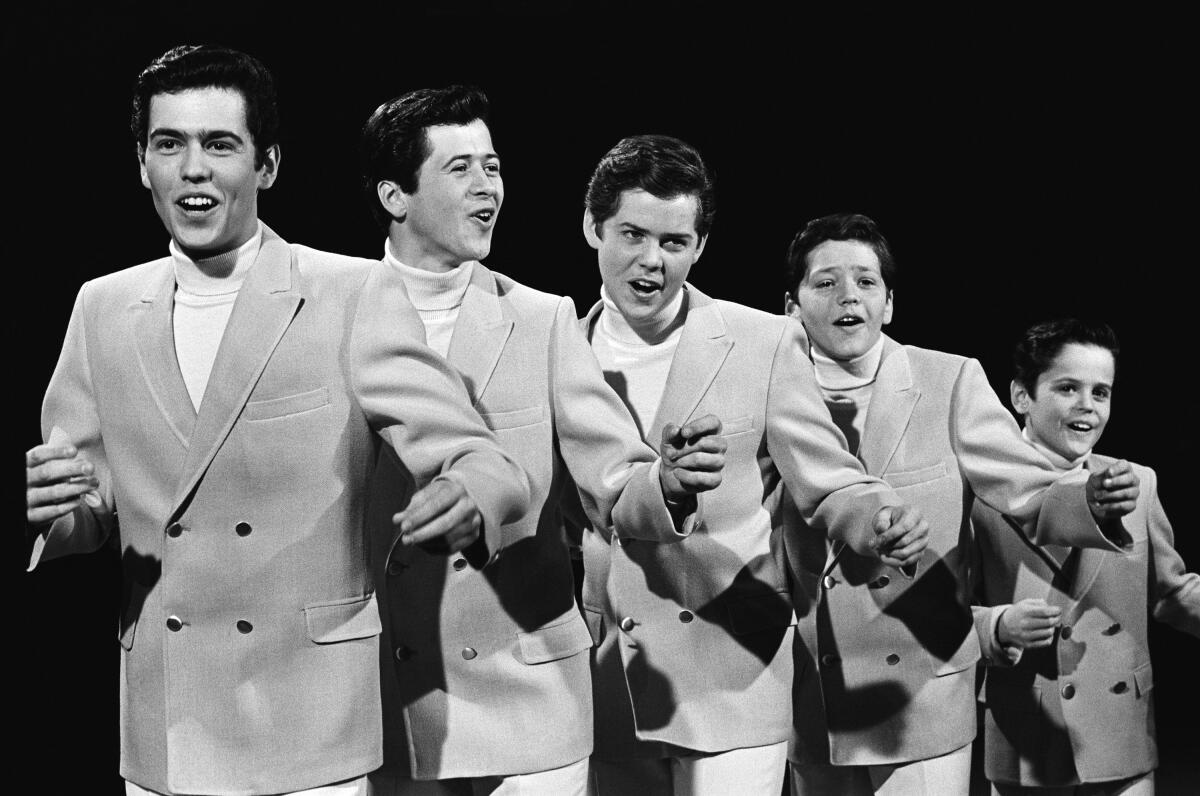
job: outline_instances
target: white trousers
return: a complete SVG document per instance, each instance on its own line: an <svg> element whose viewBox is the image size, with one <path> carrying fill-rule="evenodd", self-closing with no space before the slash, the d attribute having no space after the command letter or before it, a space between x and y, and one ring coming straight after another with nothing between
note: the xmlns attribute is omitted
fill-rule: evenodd
<svg viewBox="0 0 1200 796"><path fill-rule="evenodd" d="M832 793L841 796L957 796L967 796L970 787L971 745L968 744L945 755L929 759L889 765L837 766L829 764L789 764L792 796L825 796Z"/></svg>
<svg viewBox="0 0 1200 796"><path fill-rule="evenodd" d="M782 791L787 754L787 742L764 746L743 748L712 754L698 753L674 757L607 760L593 757L589 796L728 796L733 793L742 796L778 796Z"/></svg>
<svg viewBox="0 0 1200 796"><path fill-rule="evenodd" d="M363 776L355 779L343 782L285 794L279 794L279 796L368 796L367 777ZM131 782L126 781L126 796L165 796L155 791L145 789Z"/></svg>
<svg viewBox="0 0 1200 796"><path fill-rule="evenodd" d="M390 772L379 770L369 775L370 796L584 796L587 788L589 760L585 759L563 767L546 771L504 776L495 776L421 781L398 776Z"/></svg>

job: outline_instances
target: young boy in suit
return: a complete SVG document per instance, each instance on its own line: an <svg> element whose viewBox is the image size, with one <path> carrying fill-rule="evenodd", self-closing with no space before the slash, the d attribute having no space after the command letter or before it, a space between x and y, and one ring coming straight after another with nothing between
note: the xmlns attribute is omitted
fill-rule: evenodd
<svg viewBox="0 0 1200 796"><path fill-rule="evenodd" d="M1153 677L1147 642L1148 615L1200 637L1200 575L1188 572L1174 547L1172 530L1157 494L1154 470L1134 464L1143 491L1133 512L1121 520L1132 539L1132 552L1124 554L1072 547L1031 548L1012 528L1013 518L989 506L977 505L971 515L978 532L982 606L974 609L977 632L988 667L985 688L985 774L1001 796L1077 794L1139 796L1153 793L1157 757L1152 696ZM1031 326L1015 348L1011 401L1024 422L1024 438L1061 472L1104 470L1114 461L1093 451L1110 419L1118 343L1113 331L1104 324L1064 319Z"/></svg>

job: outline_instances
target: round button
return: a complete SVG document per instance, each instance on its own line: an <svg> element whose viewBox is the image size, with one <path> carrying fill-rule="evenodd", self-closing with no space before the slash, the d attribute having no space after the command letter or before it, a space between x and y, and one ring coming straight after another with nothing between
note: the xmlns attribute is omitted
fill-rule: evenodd
<svg viewBox="0 0 1200 796"><path fill-rule="evenodd" d="M470 647L465 647L462 651L462 657L466 660L471 660L477 657L477 653L476 650Z"/></svg>
<svg viewBox="0 0 1200 796"><path fill-rule="evenodd" d="M1122 628L1121 624L1118 621L1110 626L1104 631L1105 635L1114 635L1120 632Z"/></svg>
<svg viewBox="0 0 1200 796"><path fill-rule="evenodd" d="M1072 628L1069 626L1062 626L1060 633L1060 637L1065 640L1070 639L1072 635Z"/></svg>
<svg viewBox="0 0 1200 796"><path fill-rule="evenodd" d="M900 655L893 653L887 656L885 660L887 664L892 666L897 665L900 661Z"/></svg>
<svg viewBox="0 0 1200 796"><path fill-rule="evenodd" d="M1068 700L1072 698L1075 694L1075 687L1071 684L1066 684L1063 688L1061 692L1063 698Z"/></svg>
<svg viewBox="0 0 1200 796"><path fill-rule="evenodd" d="M635 627L636 623L634 619L630 617L625 617L620 621L619 625L622 630L629 633Z"/></svg>
<svg viewBox="0 0 1200 796"><path fill-rule="evenodd" d="M235 526L235 531L238 536L243 537L250 535L252 531L252 527L250 524L243 521L244 522L238 522Z"/></svg>
<svg viewBox="0 0 1200 796"><path fill-rule="evenodd" d="M1119 694L1123 693L1128 690L1128 686L1126 682L1120 681L1113 685L1112 689L1111 689L1113 693Z"/></svg>
<svg viewBox="0 0 1200 796"><path fill-rule="evenodd" d="M840 662L840 657L834 654L826 654L821 656L821 662L826 666L837 666Z"/></svg>
<svg viewBox="0 0 1200 796"><path fill-rule="evenodd" d="M401 574L407 565L395 560L388 561L387 570L387 574L390 576L395 576Z"/></svg>
<svg viewBox="0 0 1200 796"><path fill-rule="evenodd" d="M176 632L182 629L184 623L176 616L172 615L166 619L166 625L169 630Z"/></svg>
<svg viewBox="0 0 1200 796"><path fill-rule="evenodd" d="M172 522L167 528L166 531L167 535L172 538L177 538L183 533L183 529L180 523L176 522Z"/></svg>
<svg viewBox="0 0 1200 796"><path fill-rule="evenodd" d="M458 558L453 561L452 566L456 571L460 571L464 569L467 565L467 561L462 558Z"/></svg>
<svg viewBox="0 0 1200 796"><path fill-rule="evenodd" d="M691 611L687 610L682 610L679 614L679 620L683 623L689 623L693 621L694 615Z"/></svg>
<svg viewBox="0 0 1200 796"><path fill-rule="evenodd" d="M831 589L836 585L838 581L831 575L826 575L823 580L823 585L826 590Z"/></svg>
<svg viewBox="0 0 1200 796"><path fill-rule="evenodd" d="M239 632L243 634L248 634L254 629L251 623L245 620L237 620L236 625Z"/></svg>
<svg viewBox="0 0 1200 796"><path fill-rule="evenodd" d="M401 645L395 649L395 654L396 659L403 662L408 660L415 654L413 650L403 645Z"/></svg>

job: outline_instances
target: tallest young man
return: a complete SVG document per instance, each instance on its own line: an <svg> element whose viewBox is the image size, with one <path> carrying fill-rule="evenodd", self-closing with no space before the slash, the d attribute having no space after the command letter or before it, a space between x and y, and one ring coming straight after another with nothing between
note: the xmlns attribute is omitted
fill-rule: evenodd
<svg viewBox="0 0 1200 796"><path fill-rule="evenodd" d="M421 326L398 277L378 265L287 244L257 219L257 194L275 180L279 164L275 95L270 73L243 53L212 47L179 47L155 60L138 78L133 117L142 178L171 237L169 256L89 281L80 291L41 414L45 443L27 453L28 518L36 533L32 565L59 555L94 550L116 533L126 580L121 629L121 771L130 793L241 794L364 794L366 773L381 764L377 644L379 627L364 520L367 488L381 435L423 488L398 526L408 541L459 547L481 536L493 550L501 544L500 527L520 516L529 499L526 478L469 406L460 377L423 343Z"/></svg>

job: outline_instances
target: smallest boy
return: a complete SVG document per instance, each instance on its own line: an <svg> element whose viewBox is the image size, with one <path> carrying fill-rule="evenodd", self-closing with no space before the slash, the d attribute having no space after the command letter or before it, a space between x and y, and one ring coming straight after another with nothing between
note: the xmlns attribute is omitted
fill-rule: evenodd
<svg viewBox="0 0 1200 796"><path fill-rule="evenodd" d="M1121 520L1133 541L1129 555L1094 549L1030 546L1007 517L979 502L972 512L980 553L982 606L974 610L976 627L988 668L985 689L985 773L996 794L1153 794L1157 756L1151 687L1153 680L1147 642L1147 615L1200 637L1200 574L1188 573L1173 546L1173 532L1157 495L1155 471L1134 463L1142 488L1135 510ZM1011 401L1024 422L1024 437L1062 470L1106 468L1114 460L1092 453L1109 420L1118 343L1111 329L1103 324L1064 319L1032 326L1015 348Z"/></svg>

